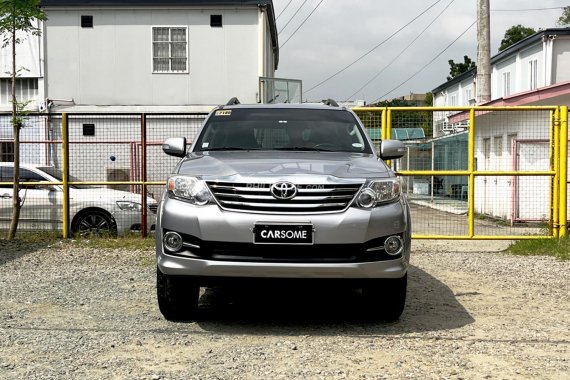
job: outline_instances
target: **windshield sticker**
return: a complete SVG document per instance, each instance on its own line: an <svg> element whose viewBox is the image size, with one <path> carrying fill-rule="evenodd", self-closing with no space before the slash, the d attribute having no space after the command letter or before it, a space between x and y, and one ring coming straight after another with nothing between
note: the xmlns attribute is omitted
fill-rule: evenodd
<svg viewBox="0 0 570 380"><path fill-rule="evenodd" d="M363 148L364 145L360 143L353 143L352 146L356 148Z"/></svg>
<svg viewBox="0 0 570 380"><path fill-rule="evenodd" d="M209 146L209 142L206 142L202 143L202 148L208 148Z"/></svg>
<svg viewBox="0 0 570 380"><path fill-rule="evenodd" d="M230 116L232 112L231 110L219 110L215 112L215 116Z"/></svg>

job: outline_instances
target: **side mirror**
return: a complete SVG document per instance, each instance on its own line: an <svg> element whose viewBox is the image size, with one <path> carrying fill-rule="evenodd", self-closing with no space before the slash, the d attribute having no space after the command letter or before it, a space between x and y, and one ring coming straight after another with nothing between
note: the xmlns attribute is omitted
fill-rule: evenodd
<svg viewBox="0 0 570 380"><path fill-rule="evenodd" d="M400 158L404 156L406 152L406 148L401 140L382 140L380 148L380 157L385 160L394 159Z"/></svg>
<svg viewBox="0 0 570 380"><path fill-rule="evenodd" d="M184 157L186 154L186 138L182 137L175 137L166 139L162 145L162 149L166 154L177 157Z"/></svg>

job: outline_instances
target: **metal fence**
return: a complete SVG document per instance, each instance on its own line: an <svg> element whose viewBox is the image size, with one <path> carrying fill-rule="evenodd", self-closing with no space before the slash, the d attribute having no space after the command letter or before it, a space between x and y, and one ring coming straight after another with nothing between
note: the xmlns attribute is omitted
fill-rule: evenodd
<svg viewBox="0 0 570 380"><path fill-rule="evenodd" d="M156 202L160 197L166 176L174 167L178 160L163 153L161 147L165 138L175 136L187 136L190 143L207 114L203 113L169 114L98 114L27 115L25 126L21 131L20 149L22 166L20 177L22 187L19 196L22 207L18 231L33 230L49 230L62 231L64 238L71 233L89 232L110 227L122 235L131 231L141 231L144 235L153 229L156 210ZM12 182L13 140L9 116L0 119L0 203L0 230L7 230L10 222L12 202Z"/></svg>
<svg viewBox="0 0 570 380"><path fill-rule="evenodd" d="M402 107L398 108L359 108L355 110L378 145L382 138L395 138L405 141L407 155L390 163L402 178L402 187L412 207L413 238L464 239L530 239L558 237L566 234L567 197L568 107L472 107L460 108ZM170 114L98 114L29 115L21 132L21 189L19 198L22 208L19 230L39 230L62 231L63 236L111 226L121 234L139 230L143 236L153 229L157 203L167 175L179 159L163 154L160 146L166 137L177 136L194 137L206 116L202 113ZM11 217L13 141L9 116L0 117L0 230L7 231Z"/></svg>
<svg viewBox="0 0 570 380"><path fill-rule="evenodd" d="M402 185L412 207L413 237L435 239L530 239L558 237L566 234L567 196L567 127L568 107L401 107L397 108L356 108L356 112L371 132L372 138L394 137L404 141L407 148L407 156L391 163L402 179Z"/></svg>

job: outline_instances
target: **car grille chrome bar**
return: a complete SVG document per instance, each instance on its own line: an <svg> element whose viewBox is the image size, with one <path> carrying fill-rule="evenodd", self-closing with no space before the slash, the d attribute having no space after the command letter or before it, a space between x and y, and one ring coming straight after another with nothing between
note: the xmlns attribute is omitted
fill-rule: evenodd
<svg viewBox="0 0 570 380"><path fill-rule="evenodd" d="M289 213L324 212L341 211L348 207L361 187L362 183L344 184L296 184L297 194L291 199L277 199L270 193L271 183L264 184L256 183L255 184L207 181L207 185L218 202L224 209L240 211L279 212Z"/></svg>

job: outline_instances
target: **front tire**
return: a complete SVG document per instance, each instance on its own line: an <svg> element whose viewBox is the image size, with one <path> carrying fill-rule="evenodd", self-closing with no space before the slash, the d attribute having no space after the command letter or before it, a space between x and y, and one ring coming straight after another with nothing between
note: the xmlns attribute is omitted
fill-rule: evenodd
<svg viewBox="0 0 570 380"><path fill-rule="evenodd" d="M165 319L172 321L190 321L195 319L197 314L200 287L192 277L186 276L178 276L163 274L157 266L157 297L159 308Z"/></svg>
<svg viewBox="0 0 570 380"><path fill-rule="evenodd" d="M407 287L407 272L402 278L392 279L383 279L371 280L371 282L364 285L362 289L367 315L366 317L373 320L381 320L391 322L395 322L400 318L405 306Z"/></svg>
<svg viewBox="0 0 570 380"><path fill-rule="evenodd" d="M117 227L114 218L108 213L102 210L94 209L90 209L82 212L76 217L72 226L72 233L83 237L90 236L99 236L107 234L112 235L117 235Z"/></svg>

